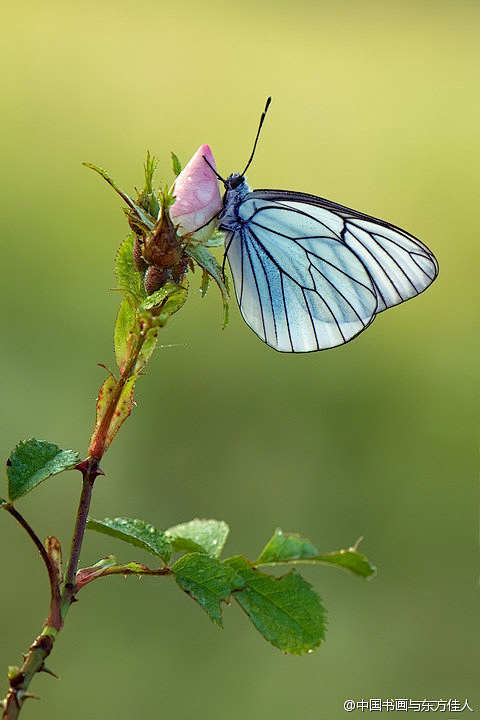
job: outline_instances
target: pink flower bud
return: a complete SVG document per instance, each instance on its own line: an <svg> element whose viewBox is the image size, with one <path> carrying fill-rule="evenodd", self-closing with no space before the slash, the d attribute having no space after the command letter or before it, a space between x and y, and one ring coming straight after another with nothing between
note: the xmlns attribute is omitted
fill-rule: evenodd
<svg viewBox="0 0 480 720"><path fill-rule="evenodd" d="M170 215L175 225L179 224L179 234L191 233L201 227L192 237L197 240L205 241L210 238L215 228L216 216L222 208L222 202L219 190L217 178L213 171L205 161L204 156L215 169L215 161L208 145L202 145L196 152L177 178L174 185L174 191L175 201L170 208Z"/></svg>

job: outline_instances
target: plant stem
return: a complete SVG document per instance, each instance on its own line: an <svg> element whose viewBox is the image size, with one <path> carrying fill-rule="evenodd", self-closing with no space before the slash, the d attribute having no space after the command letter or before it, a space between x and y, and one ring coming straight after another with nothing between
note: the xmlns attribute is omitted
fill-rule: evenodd
<svg viewBox="0 0 480 720"><path fill-rule="evenodd" d="M52 591L52 593L55 586L58 590L58 577L57 570L47 552L45 547L25 518L16 510L12 503L5 503L2 507L14 517L17 521L26 531L36 546L43 560L47 570Z"/></svg>
<svg viewBox="0 0 480 720"><path fill-rule="evenodd" d="M65 578L65 582L62 597L62 606L61 613L63 619L74 599L74 593L75 577L77 570L91 501L94 482L97 476L102 473L98 466L97 458L91 457L76 467L83 473L83 484L79 504L74 532L72 539L70 556Z"/></svg>
<svg viewBox="0 0 480 720"><path fill-rule="evenodd" d="M46 547L40 540L28 522L16 509L12 503L4 503L3 508L12 515L25 530L34 543L38 550L46 567L49 579L51 593L50 610L46 625L60 631L63 624L60 611L60 584L61 580L59 567L49 554L47 547L51 548L51 544L55 543L59 548L59 544L56 538L47 538L46 543L50 542Z"/></svg>
<svg viewBox="0 0 480 720"><path fill-rule="evenodd" d="M35 697L27 692L30 683L36 672L47 671L44 662L52 650L57 632L62 628L64 618L74 600L74 585L92 494L94 480L101 472L96 458L89 458L77 467L83 473L83 483L72 542L63 593L60 597L59 583L60 581L58 569L35 533L27 522L9 502L2 507L12 514L27 532L37 547L47 567L51 588L51 599L50 612L44 629L31 645L21 668L11 668L9 675L9 690L3 702L3 720L16 720L26 698Z"/></svg>
<svg viewBox="0 0 480 720"><path fill-rule="evenodd" d="M9 675L9 690L3 702L3 712L2 716L3 720L16 720L23 704L26 699L36 697L27 692L30 683L35 674L42 671L49 672L45 667L44 662L45 658L50 654L54 644L55 635L48 632L46 627L44 631L40 636L35 639L26 656L21 668L10 668Z"/></svg>
<svg viewBox="0 0 480 720"><path fill-rule="evenodd" d="M59 564L55 558L55 552L60 552L60 545L54 537L50 538L46 548L28 523L16 510L11 503L4 503L2 507L12 514L27 532L35 544L47 568L51 589L51 597L50 612L42 633L32 643L21 667L10 668L8 693L0 705L3 709L2 720L16 720L26 698L35 697L28 692L29 683L37 672L51 672L45 668L44 661L52 651L57 633L62 628L64 620L72 603L76 601L75 592L75 582L95 480L97 476L104 474L98 465L108 445L109 432L125 384L132 376L149 327L141 324L139 333L135 340L125 367L108 402L99 428L94 431L94 437L91 443L89 457L76 467L84 477L62 594L60 594L60 575ZM168 574L164 568L148 574Z"/></svg>

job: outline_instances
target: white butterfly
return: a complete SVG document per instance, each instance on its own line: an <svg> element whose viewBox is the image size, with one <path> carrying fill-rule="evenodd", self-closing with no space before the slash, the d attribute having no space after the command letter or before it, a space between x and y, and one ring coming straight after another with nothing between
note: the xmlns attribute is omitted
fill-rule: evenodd
<svg viewBox="0 0 480 720"><path fill-rule="evenodd" d="M251 156L243 174L234 173L224 182L226 190L221 211L218 216L218 228L226 233L225 247L234 282L236 296L243 318L252 330L268 345L281 352L308 352L331 348L346 343L368 327L379 312L418 295L432 283L438 272L438 263L427 247L413 236L391 224L313 195L279 190L250 190L244 175L252 160L261 127L270 101L270 97L262 116Z"/></svg>

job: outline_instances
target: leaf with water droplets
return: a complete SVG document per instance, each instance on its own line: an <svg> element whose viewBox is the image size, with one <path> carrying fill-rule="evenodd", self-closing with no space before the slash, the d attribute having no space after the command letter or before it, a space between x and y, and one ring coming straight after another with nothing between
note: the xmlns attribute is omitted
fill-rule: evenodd
<svg viewBox="0 0 480 720"><path fill-rule="evenodd" d="M224 521L195 519L191 521L174 526L165 531L167 536L171 537L174 550L191 552L194 551L205 553L217 558L219 557L229 534L229 526Z"/></svg>
<svg viewBox="0 0 480 720"><path fill-rule="evenodd" d="M325 628L325 611L320 599L311 586L295 569L279 578L265 574L256 569L243 556L236 556L224 561L244 579L245 588L233 593L233 597L247 614L259 632L270 642L281 650L294 654L300 654L314 650L324 638Z"/></svg>
<svg viewBox="0 0 480 720"><path fill-rule="evenodd" d="M210 556L199 553L192 553L183 556L172 567L175 579L180 588L198 602L216 625L222 626L222 619L221 602L228 603L231 592L243 587L244 583L241 577L228 565Z"/></svg>
<svg viewBox="0 0 480 720"><path fill-rule="evenodd" d="M168 564L172 553L172 542L164 533L158 530L152 525L142 520L123 517L112 519L106 518L101 521L88 518L87 529L93 530L114 537L130 544L141 548L156 556L160 557L165 564Z"/></svg>

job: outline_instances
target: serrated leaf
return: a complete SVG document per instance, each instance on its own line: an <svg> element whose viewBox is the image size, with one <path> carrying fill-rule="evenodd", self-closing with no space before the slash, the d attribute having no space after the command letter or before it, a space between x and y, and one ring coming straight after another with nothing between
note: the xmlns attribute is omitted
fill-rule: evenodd
<svg viewBox="0 0 480 720"><path fill-rule="evenodd" d="M376 569L363 554L357 551L357 546L344 550L344 549L334 552L321 554L309 540L292 533L283 533L282 529L277 529L254 564L259 565L272 565L296 562L301 563L320 563L334 565L366 578L376 574Z"/></svg>
<svg viewBox="0 0 480 720"><path fill-rule="evenodd" d="M132 332L136 324L136 315L129 301L124 299L121 304L118 312L115 326L114 337L115 354L118 367L122 374L130 354L131 344L134 337Z"/></svg>
<svg viewBox="0 0 480 720"><path fill-rule="evenodd" d="M183 555L171 568L177 583L181 589L195 599L214 623L222 627L222 613L220 605L222 601L228 604L230 594L244 585L242 578L229 566L208 555L197 553Z"/></svg>
<svg viewBox="0 0 480 720"><path fill-rule="evenodd" d="M224 312L223 329L228 325L228 317L229 307L228 309L229 293L221 268L216 259L203 244L196 244L192 243L185 248L186 253L204 270L215 280L220 290L224 308Z"/></svg>
<svg viewBox="0 0 480 720"><path fill-rule="evenodd" d="M234 593L233 597L247 614L259 632L270 642L281 650L295 654L313 651L324 640L325 626L325 611L319 597L308 583L294 569L279 578L267 575L254 568L244 557L236 556L225 561L243 578L246 588Z"/></svg>
<svg viewBox="0 0 480 720"><path fill-rule="evenodd" d="M118 286L128 301L136 308L146 298L146 294L141 277L135 266L133 258L133 248L135 240L135 234L131 233L121 244L116 256L115 267L115 272Z"/></svg>
<svg viewBox="0 0 480 720"><path fill-rule="evenodd" d="M87 529L102 533L116 538L135 546L143 549L154 555L159 556L166 565L169 561L172 553L172 544L170 539L162 532L158 530L152 525L142 520L123 517L112 519L106 518L100 521L89 518L87 522Z"/></svg>
<svg viewBox="0 0 480 720"><path fill-rule="evenodd" d="M218 558L221 553L227 539L229 532L229 526L223 521L195 519L191 521L174 526L165 531L167 536L172 538L174 550L191 552L194 551L205 553L213 557Z"/></svg>
<svg viewBox="0 0 480 720"><path fill-rule="evenodd" d="M90 441L89 454L98 456L96 448L100 445L103 454L108 448L116 434L131 412L134 396L134 387L138 374L130 376L122 387L111 373L104 382L101 388L97 399L95 427ZM110 417L108 424L103 424L106 416Z"/></svg>
<svg viewBox="0 0 480 720"><path fill-rule="evenodd" d="M9 499L13 501L25 495L46 479L51 476L75 467L80 461L80 456L75 451L62 449L55 444L31 438L18 444L7 461L8 491Z"/></svg>

